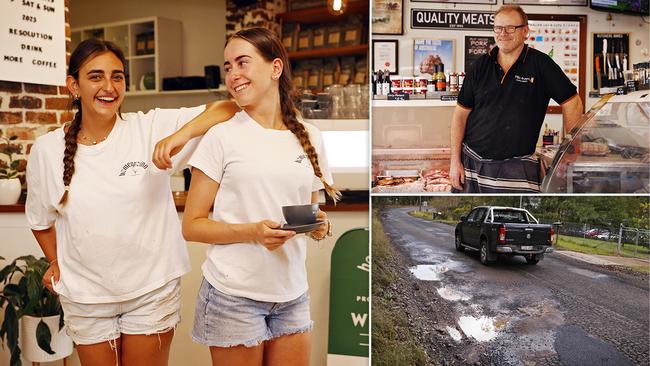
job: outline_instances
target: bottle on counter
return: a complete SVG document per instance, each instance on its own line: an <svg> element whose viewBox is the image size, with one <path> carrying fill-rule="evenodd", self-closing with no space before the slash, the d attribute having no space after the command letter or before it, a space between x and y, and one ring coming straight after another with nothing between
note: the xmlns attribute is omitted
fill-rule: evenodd
<svg viewBox="0 0 650 366"><path fill-rule="evenodd" d="M449 77L449 91L456 93L459 91L458 77L458 73L452 72L450 72Z"/></svg>
<svg viewBox="0 0 650 366"><path fill-rule="evenodd" d="M383 95L383 72L380 70L379 69L376 73L375 84L375 95Z"/></svg>
<svg viewBox="0 0 650 366"><path fill-rule="evenodd" d="M458 77L458 82L459 86L458 90L462 89L463 84L465 77L465 73L463 72L461 72Z"/></svg>
<svg viewBox="0 0 650 366"><path fill-rule="evenodd" d="M436 89L435 82L433 76L430 76L428 80L427 81L427 93L434 93Z"/></svg>
<svg viewBox="0 0 650 366"><path fill-rule="evenodd" d="M436 78L436 90L439 91L446 91L446 77L444 71L444 64L440 63L442 64L439 64L438 70Z"/></svg>
<svg viewBox="0 0 650 366"><path fill-rule="evenodd" d="M382 84L382 91L383 95L388 95L390 92L390 74L388 69L387 68L384 72L384 78Z"/></svg>

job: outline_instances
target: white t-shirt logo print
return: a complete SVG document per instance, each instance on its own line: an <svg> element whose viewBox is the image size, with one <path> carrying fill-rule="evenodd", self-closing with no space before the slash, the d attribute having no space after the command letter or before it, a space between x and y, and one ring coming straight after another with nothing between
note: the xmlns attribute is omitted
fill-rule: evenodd
<svg viewBox="0 0 650 366"><path fill-rule="evenodd" d="M149 165L142 161L134 161L128 163L123 166L119 176L135 176L144 174Z"/></svg>
<svg viewBox="0 0 650 366"><path fill-rule="evenodd" d="M302 155L299 155L295 161L297 163L301 164L303 160L308 158L308 155L304 154L300 154Z"/></svg>

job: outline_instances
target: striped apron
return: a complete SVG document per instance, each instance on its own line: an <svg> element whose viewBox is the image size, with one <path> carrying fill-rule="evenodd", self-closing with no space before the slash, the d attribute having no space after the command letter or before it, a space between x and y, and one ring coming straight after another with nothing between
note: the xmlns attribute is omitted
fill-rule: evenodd
<svg viewBox="0 0 650 366"><path fill-rule="evenodd" d="M532 155L529 155L501 160L484 159L465 144L463 142L461 159L464 166L465 181L463 190L452 189L452 193L539 193L541 180L540 173L540 164L538 159Z"/></svg>

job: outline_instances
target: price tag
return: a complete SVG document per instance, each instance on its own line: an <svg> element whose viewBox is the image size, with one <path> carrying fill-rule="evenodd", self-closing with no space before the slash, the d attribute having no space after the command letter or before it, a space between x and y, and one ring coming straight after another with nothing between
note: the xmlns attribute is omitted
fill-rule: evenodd
<svg viewBox="0 0 650 366"><path fill-rule="evenodd" d="M390 100L409 100L410 98L410 94L404 93L390 93L387 95L387 99Z"/></svg>
<svg viewBox="0 0 650 366"><path fill-rule="evenodd" d="M636 81L634 80L628 80L626 83L626 85L628 89L628 91L636 91Z"/></svg>

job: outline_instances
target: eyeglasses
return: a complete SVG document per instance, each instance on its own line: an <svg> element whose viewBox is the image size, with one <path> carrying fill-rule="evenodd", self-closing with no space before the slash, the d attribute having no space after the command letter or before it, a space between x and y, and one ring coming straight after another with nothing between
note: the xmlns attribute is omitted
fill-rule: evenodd
<svg viewBox="0 0 650 366"><path fill-rule="evenodd" d="M518 29L526 26L525 23L524 25L512 26L514 25L506 26L494 26L493 29L494 33L498 34L505 30L506 32L510 34L513 33Z"/></svg>

